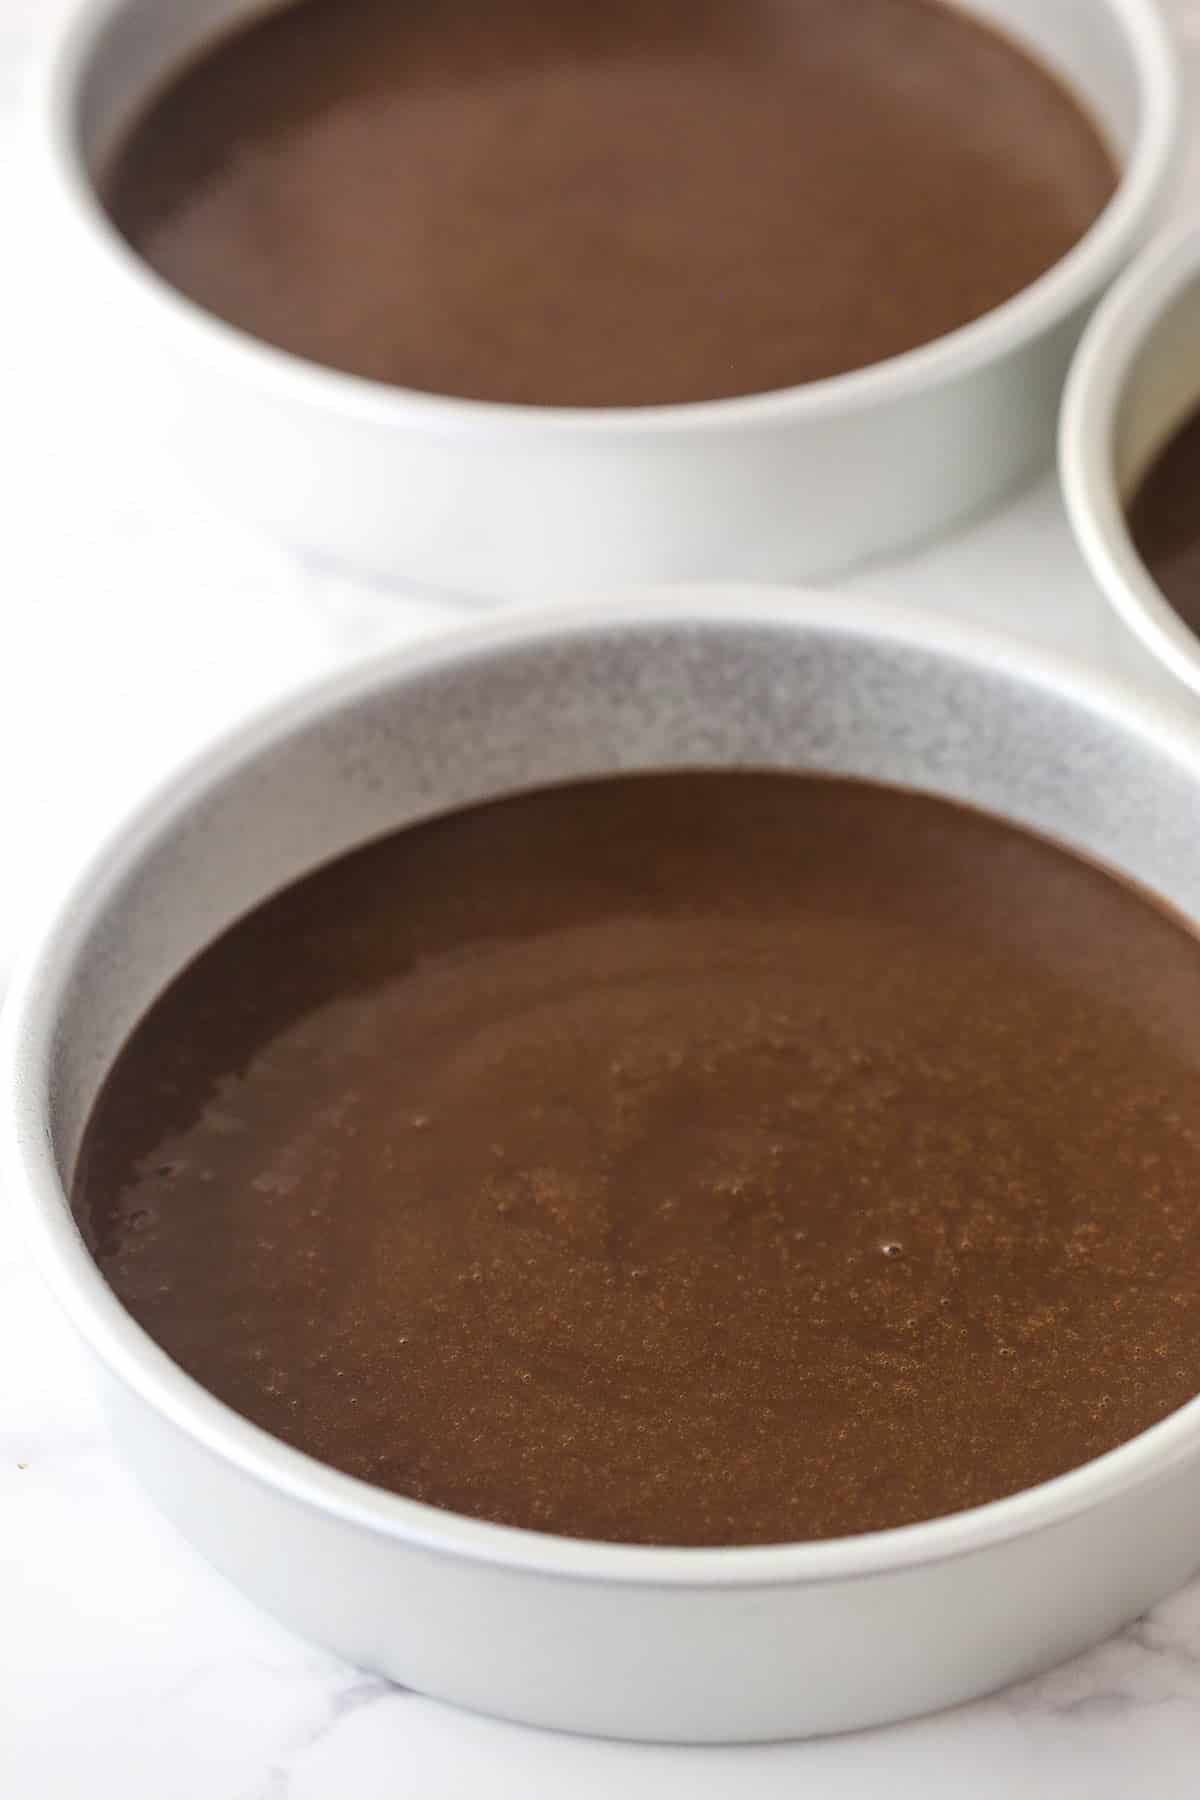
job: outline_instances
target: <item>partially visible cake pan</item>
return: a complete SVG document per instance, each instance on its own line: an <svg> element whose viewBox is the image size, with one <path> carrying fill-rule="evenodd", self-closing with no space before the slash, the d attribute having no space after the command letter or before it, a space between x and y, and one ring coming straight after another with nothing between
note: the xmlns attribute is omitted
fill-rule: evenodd
<svg viewBox="0 0 1200 1800"><path fill-rule="evenodd" d="M746 398L636 409L524 407L445 398L358 379L288 355L213 318L153 274L116 233L97 195L98 172L140 107L180 65L219 35L279 5L279 0L78 0L49 60L36 100L47 246L91 369L115 380L112 403L149 455L175 462L231 511L304 553L392 580L455 595L530 598L633 581L822 579L933 536L1012 489L1050 455L1061 383L1081 328L1094 303L1150 230L1173 160L1179 123L1176 60L1152 0L956 0L1027 48L1070 87L1103 128L1123 171L1115 197L1085 238L1040 279L985 317L908 354L844 376Z"/></svg>
<svg viewBox="0 0 1200 1800"><path fill-rule="evenodd" d="M542 1725L640 1739L729 1742L851 1730L943 1707L1033 1674L1101 1639L1186 1581L1200 1564L1200 1400L1087 1466L992 1505L895 1531L767 1548L665 1549L579 1541L476 1521L382 1491L323 1465L252 1426L182 1372L120 1305L81 1241L66 1199L85 1121L115 1054L143 1011L199 949L266 896L341 853L411 822L547 784L620 772L751 767L859 776L951 798L1046 835L1112 868L1200 927L1200 739L1163 714L1033 654L945 620L782 590L675 591L521 617L378 659L296 697L218 742L118 829L65 898L10 992L0 1054L0 1155L6 1192L49 1283L91 1354L119 1446L163 1510L236 1585L303 1634L394 1680L477 1709Z"/></svg>
<svg viewBox="0 0 1200 1800"><path fill-rule="evenodd" d="M1078 541L1096 581L1119 616L1160 665L1200 695L1200 640L1173 608L1134 547L1127 510L1160 453L1200 405L1200 227L1190 225L1164 237L1136 261L1096 315L1080 347L1064 400L1060 446L1060 467L1067 510Z"/></svg>

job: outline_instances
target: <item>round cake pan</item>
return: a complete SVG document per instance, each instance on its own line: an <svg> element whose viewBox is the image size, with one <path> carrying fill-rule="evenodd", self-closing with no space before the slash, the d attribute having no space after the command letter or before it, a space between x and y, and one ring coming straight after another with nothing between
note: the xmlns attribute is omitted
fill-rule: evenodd
<svg viewBox="0 0 1200 1800"><path fill-rule="evenodd" d="M1193 225L1164 237L1135 262L1096 315L1082 343L1069 380L1062 414L1060 465L1067 510L1078 541L1095 578L1116 611L1158 662L1200 695L1200 641L1170 605L1133 545L1126 511L1151 466L1176 432L1200 407L1200 228Z"/></svg>
<svg viewBox="0 0 1200 1800"><path fill-rule="evenodd" d="M1101 124L1124 170L1117 194L1098 222L1066 258L1014 299L978 321L912 353L844 377L743 399L640 409L563 409L507 406L444 398L359 380L294 358L218 321L163 282L123 243L98 202L96 176L137 110L182 61L279 0L82 0L54 44L36 100L47 242L64 295L78 296L71 329L92 370L112 380L112 415L130 421L146 454L178 463L227 507L303 553L402 582L463 596L532 598L629 581L822 578L932 536L1011 489L1051 454L1056 407L1071 353L1089 310L1150 229L1177 142L1178 100L1175 58L1152 0L955 0L1025 45L1070 85Z"/></svg>
<svg viewBox="0 0 1200 1800"><path fill-rule="evenodd" d="M11 992L0 1052L0 1139L4 1184L49 1283L92 1354L118 1444L164 1512L244 1591L298 1630L355 1662L433 1695L538 1725L643 1739L733 1742L862 1728L947 1705L1032 1674L1100 1639L1184 1582L1200 1564L1200 1401L1090 1465L994 1505L888 1533L765 1548L662 1549L576 1541L478 1522L376 1489L322 1465L249 1424L185 1375L123 1310L86 1250L66 1203L82 1129L105 1074L137 1018L178 971L238 915L323 862L393 829L478 801L572 779L639 770L752 767L861 776L955 799L1055 838L1116 870L1200 925L1200 739L1131 698L950 622L796 593L745 589L673 593L516 618L374 661L255 720L211 749L118 829L63 902Z"/></svg>

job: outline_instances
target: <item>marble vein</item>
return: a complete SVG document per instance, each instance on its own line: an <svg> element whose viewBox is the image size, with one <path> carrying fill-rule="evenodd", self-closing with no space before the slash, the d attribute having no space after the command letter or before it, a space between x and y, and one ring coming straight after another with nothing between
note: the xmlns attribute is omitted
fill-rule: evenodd
<svg viewBox="0 0 1200 1800"><path fill-rule="evenodd" d="M309 1726L297 1733L295 1741L286 1746L269 1770L263 1783L245 1800L291 1800L294 1774L300 1761L312 1751L327 1745L332 1735L343 1722L365 1709L386 1702L398 1702L408 1697L408 1691L377 1677L355 1675L325 1695L320 1706L320 1716Z"/></svg>

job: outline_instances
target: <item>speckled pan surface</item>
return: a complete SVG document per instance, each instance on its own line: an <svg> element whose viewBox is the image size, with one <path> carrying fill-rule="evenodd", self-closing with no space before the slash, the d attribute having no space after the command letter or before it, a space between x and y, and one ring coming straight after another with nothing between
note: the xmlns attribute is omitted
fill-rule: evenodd
<svg viewBox="0 0 1200 1800"><path fill-rule="evenodd" d="M108 1065L136 1017L191 955L262 897L334 855L406 822L522 788L628 769L747 765L858 774L955 797L1050 834L1132 876L1200 924L1200 744L1158 715L1037 657L941 620L785 592L699 590L509 621L371 663L242 728L169 785L117 834L67 899L16 985L5 1022L0 1121L9 1183L54 1290L93 1351L122 1448L166 1512L244 1590L310 1637L421 1690L540 1724L633 1737L717 1742L862 1727L944 1705L1033 1672L1106 1635L1200 1567L1200 1402L1094 1464L1038 1489L952 1519L857 1539L755 1550L664 1551L575 1542L469 1521L369 1488L265 1437L187 1379L124 1314L85 1253L63 1199L84 1119Z"/></svg>

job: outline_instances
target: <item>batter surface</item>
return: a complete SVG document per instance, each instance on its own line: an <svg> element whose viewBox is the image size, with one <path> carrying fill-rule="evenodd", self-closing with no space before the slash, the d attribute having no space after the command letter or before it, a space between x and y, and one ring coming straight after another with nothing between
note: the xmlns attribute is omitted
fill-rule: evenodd
<svg viewBox="0 0 1200 1800"><path fill-rule="evenodd" d="M89 1125L74 1203L101 1267L134 1317L199 1381L269 1431L352 1474L461 1513L577 1536L676 1545L763 1544L896 1526L991 1500L1069 1469L1131 1437L1200 1392L1200 943L1138 894L1057 849L962 809L865 785L784 777L704 774L597 783L514 799L401 834L311 877L232 929L159 1000L118 1061Z"/></svg>
<svg viewBox="0 0 1200 1800"><path fill-rule="evenodd" d="M1150 470L1131 508L1131 527L1139 553L1168 600L1185 623L1200 633L1200 415L1187 422L1168 444Z"/></svg>
<svg viewBox="0 0 1200 1800"><path fill-rule="evenodd" d="M1076 101L1025 53L957 9L921 0L303 0L230 37L174 79L136 123L107 176L107 200L119 228L156 270L208 309L259 337L318 362L388 383L478 399L587 407L697 401L778 388L852 370L924 344L996 308L1064 257L1108 203L1117 180L1111 155Z"/></svg>

